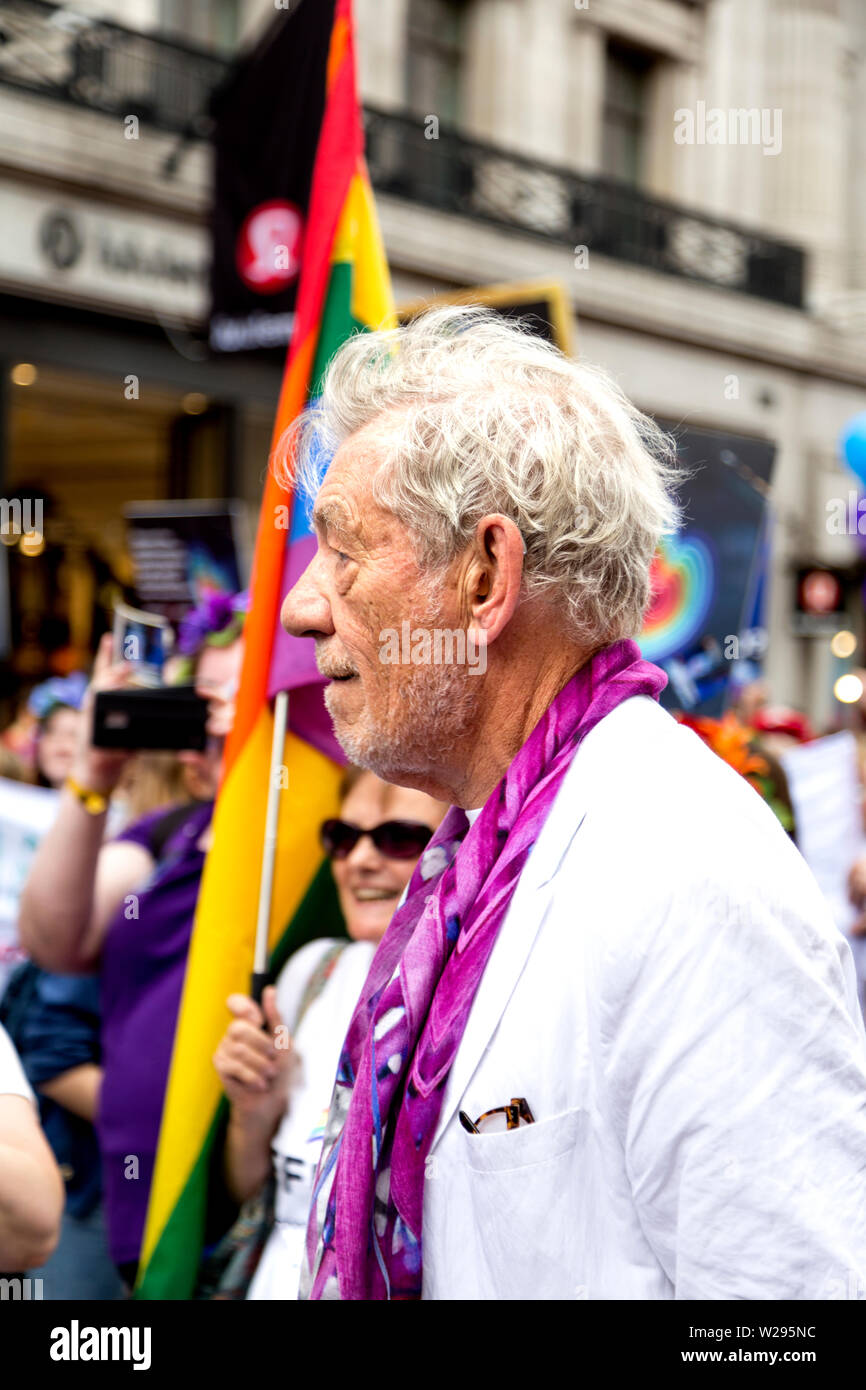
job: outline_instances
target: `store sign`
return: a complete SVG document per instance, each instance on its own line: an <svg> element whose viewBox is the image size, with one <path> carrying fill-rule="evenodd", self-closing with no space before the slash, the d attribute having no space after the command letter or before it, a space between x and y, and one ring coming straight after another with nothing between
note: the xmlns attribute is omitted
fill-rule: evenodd
<svg viewBox="0 0 866 1390"><path fill-rule="evenodd" d="M795 608L792 617L792 629L797 636L824 636L833 634L840 625L846 609L846 587L847 577L844 570L821 567L806 567L797 571Z"/></svg>
<svg viewBox="0 0 866 1390"><path fill-rule="evenodd" d="M124 507L128 546L134 565L136 598L143 608L161 614L176 624L191 605L198 604L215 595L233 595L246 585L249 568L243 508L239 502L188 501L136 502Z"/></svg>
<svg viewBox="0 0 866 1390"><path fill-rule="evenodd" d="M398 306L397 313L398 322L404 324L430 308L443 305L482 305L511 320L521 323L524 328L558 347L566 356L574 353L573 315L564 286L558 281L529 281L525 282L488 285L417 300Z"/></svg>
<svg viewBox="0 0 866 1390"><path fill-rule="evenodd" d="M127 308L131 313L157 314L176 320L200 323L206 314L209 247L206 230L158 215L121 210L89 200L46 195L10 184L0 184L0 221L7 230L0 242L0 281L13 288L25 287L35 296L45 295L79 303Z"/></svg>
<svg viewBox="0 0 866 1390"><path fill-rule="evenodd" d="M299 209L287 201L278 199L266 202L256 207L246 218L240 230L236 245L236 262L238 273L246 286L258 294L278 293L298 279L303 228L303 217Z"/></svg>
<svg viewBox="0 0 866 1390"><path fill-rule="evenodd" d="M309 198L325 103L329 41L334 22L335 0L320 0L315 4L275 6L277 12L256 46L237 61L212 103L214 170L213 243L209 337L211 347L221 354L287 346L293 331Z"/></svg>

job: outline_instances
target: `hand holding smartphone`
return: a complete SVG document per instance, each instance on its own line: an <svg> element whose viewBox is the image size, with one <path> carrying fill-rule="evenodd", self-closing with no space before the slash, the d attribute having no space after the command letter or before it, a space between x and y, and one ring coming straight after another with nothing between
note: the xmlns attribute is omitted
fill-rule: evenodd
<svg viewBox="0 0 866 1390"><path fill-rule="evenodd" d="M208 710L207 701L198 696L192 686L166 686L162 683L165 663L173 648L173 631L163 616L116 603L112 645L115 665L128 664L129 670L122 688L97 690L95 695L92 739L93 747L101 749L161 751L204 750L207 742L206 725Z"/></svg>

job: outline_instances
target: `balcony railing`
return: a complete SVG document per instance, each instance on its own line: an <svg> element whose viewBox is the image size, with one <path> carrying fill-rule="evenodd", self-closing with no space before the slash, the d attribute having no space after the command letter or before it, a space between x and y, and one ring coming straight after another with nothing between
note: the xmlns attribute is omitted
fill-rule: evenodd
<svg viewBox="0 0 866 1390"><path fill-rule="evenodd" d="M102 19L94 19L40 0L0 0L0 82L115 116L135 115L159 130L189 136L207 136L210 126L208 115L210 96L227 72L229 62L218 54L171 39L136 32Z"/></svg>
<svg viewBox="0 0 866 1390"><path fill-rule="evenodd" d="M427 138L427 125L422 118L369 109L365 112L368 166L376 189L428 206L529 233L597 254L796 307L803 307L804 258L802 249L682 207L647 197L630 186L541 163L440 128L437 138Z"/></svg>
<svg viewBox="0 0 866 1390"><path fill-rule="evenodd" d="M433 208L490 223L647 268L795 307L803 305L804 253L800 248L673 204L649 198L629 186L544 164L443 129L429 140L427 123L419 117L367 108L365 112L368 163L375 189ZM210 99L231 68L223 56L161 36L138 33L107 21L88 18L40 0L0 0L0 82L117 116L133 114L161 130L189 138L208 137Z"/></svg>

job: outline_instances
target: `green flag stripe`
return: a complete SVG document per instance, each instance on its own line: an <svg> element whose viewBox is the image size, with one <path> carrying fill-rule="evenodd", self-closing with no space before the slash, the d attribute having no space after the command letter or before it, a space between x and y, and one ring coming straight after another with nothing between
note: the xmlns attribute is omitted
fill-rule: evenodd
<svg viewBox="0 0 866 1390"><path fill-rule="evenodd" d="M332 357L345 340L357 332L366 330L366 325L354 318L351 312L351 296L354 271L354 265L350 262L334 262L331 269L311 376L309 396L314 398L320 394L325 370Z"/></svg>
<svg viewBox="0 0 866 1390"><path fill-rule="evenodd" d="M228 1107L224 1101L217 1112L195 1165L155 1248L141 1284L135 1292L136 1299L190 1299L195 1288L205 1236L211 1161L221 1155ZM299 906L272 953L271 969L275 978L290 954L312 940L321 937L347 938L329 862L323 861Z"/></svg>

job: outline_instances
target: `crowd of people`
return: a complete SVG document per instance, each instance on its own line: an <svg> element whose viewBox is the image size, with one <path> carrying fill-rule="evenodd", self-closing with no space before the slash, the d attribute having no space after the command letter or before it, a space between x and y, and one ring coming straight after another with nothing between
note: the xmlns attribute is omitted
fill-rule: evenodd
<svg viewBox="0 0 866 1390"><path fill-rule="evenodd" d="M808 1261L819 1251L816 1279L830 1271L854 1196L852 1166L823 1144L814 1091L847 1068L847 1104L859 1096L862 1036L843 1007L835 943L796 861L797 815L783 767L785 750L815 739L807 719L751 693L721 718L677 717L738 775L718 772L690 734L684 745L655 702L662 682L629 641L647 591L640 573L618 618L607 599L627 586L610 556L565 609L578 635L569 646L542 568L552 561L531 469L549 466L554 485L569 426L588 459L616 455L627 472L616 497L593 462L570 474L585 507L657 508L641 530L642 557L664 517L665 468L652 472L649 433L614 389L507 325L469 316L455 339L442 321L405 331L401 363L362 390L359 349L343 349L323 399L346 429L318 497L319 554L282 613L288 631L316 637L329 711L348 758L337 815L320 826L342 920L294 953L260 1001L239 993L226 1000L226 1030L212 1059L229 1105L197 1297L263 1300L389 1294L444 1296L576 1296L568 1280L622 1297L739 1297L732 1253L743 1241L745 1270L770 1225L785 1227L785 1194L767 1186L767 1149L792 1125L804 1191L827 1154L840 1210L768 1275L769 1296L808 1296ZM244 602L195 610L188 616L182 677L208 702L206 751L171 754L105 750L92 742L93 696L131 679L105 636L89 673L41 683L2 740L2 776L54 790L57 814L36 848L18 903L19 962L7 977L0 1015L0 1269L42 1278L46 1299L129 1298L136 1280L182 985L226 737L231 729L244 649ZM432 567L409 544L425 484L419 472L373 494L363 476L384 415L400 406L406 437L381 447L451 451L481 518L467 514L450 569L472 619L485 629L491 665L481 705L453 671L404 672L396 695L364 661L375 564L384 566L370 623ZM773 1068L761 1086L800 1100L753 1140L748 1078L725 1078L732 1125L719 1152L689 1146L718 1097L706 1075L710 1057L740 1059L743 1043ZM718 880L663 787L653 752L707 807L708 835L732 837ZM634 923L634 957L610 994L609 961L568 926L578 904L617 958ZM597 1248L591 1271L549 1231L536 1241L531 1225L551 1204L538 1172L556 1184L555 1219L567 1238ZM454 1181L434 1208L423 1193L424 1261L420 1252L421 1175L437 1142ZM665 1030L693 991L705 1035L673 1050ZM589 1113L601 1116L580 1192L564 1168ZM508 968L505 947L512 894L522 909L531 955ZM766 978L768 1037L790 1030L790 1055L766 1047L749 1011ZM542 905L585 821L585 859L555 901ZM720 1163L736 1173L725 1189L735 1229L729 1241L713 1224ZM654 981L644 921L677 936ZM457 1062L467 1037L489 1063L484 1090ZM662 842L635 813L656 795L671 838ZM851 864L850 901L866 910L866 861ZM826 1056L817 1056L804 1011L820 1007ZM485 437L498 458L461 454L454 440ZM590 590L606 616L603 641L589 638ZM513 1172L524 1175L522 1217L509 1227ZM632 1107L626 1165L616 1154L622 1108ZM481 1227L498 1230L495 1255L479 1256ZM419 580L416 601L441 620L443 611ZM694 961L685 937L708 917ZM438 403L423 416L426 382L436 379ZM371 1040L393 1034L381 1060L370 1059ZM472 1031L476 994L492 1023ZM617 548L639 545L622 516ZM760 1193L741 1172L744 1160L761 1172ZM579 571L595 542L572 545ZM458 489L439 460L436 487ZM622 1214L628 1191L643 1229ZM506 1118L477 1148L497 1108ZM601 1032L573 1020L584 1007ZM546 524L563 525L553 496ZM520 565L540 582L521 588ZM455 1250L469 1251L457 1277Z"/></svg>
<svg viewBox="0 0 866 1390"><path fill-rule="evenodd" d="M5 774L61 791L57 817L37 849L20 902L19 939L27 958L11 973L0 1006L4 1032L2 1083L15 1095L38 1098L42 1135L32 1124L34 1160L46 1171L46 1140L67 1194L56 1246L48 1260L0 1255L1 1260L42 1280L44 1297L106 1300L127 1297L134 1287L176 1020L224 740L230 731L243 651L243 620L227 606L209 625L207 604L191 612L187 627L200 636L183 673L208 702L207 750L174 754L115 753L93 748L90 736L94 692L123 686L131 678L127 664L113 661L111 635L103 638L89 683L84 676L52 679L36 687L27 702L32 732L29 750L19 720L6 744ZM263 1212L255 1243L237 1240L233 1225L203 1264L201 1288L213 1297L289 1298L297 1295L302 1243L323 1127L343 1035L380 938L421 854L447 808L424 793L387 784L363 769L348 767L342 781L340 816L321 826L321 844L331 863L345 934L319 937L294 954L259 1004L243 995L228 998L226 1034L213 1060L230 1103L224 1162L226 1196L219 1215L260 1203ZM46 1192L29 1250L44 1251L51 1209ZM95 813L83 806L78 787L104 798ZM129 1155L138 1159L137 1182L127 1182ZM289 1025L292 1047L275 1046Z"/></svg>

